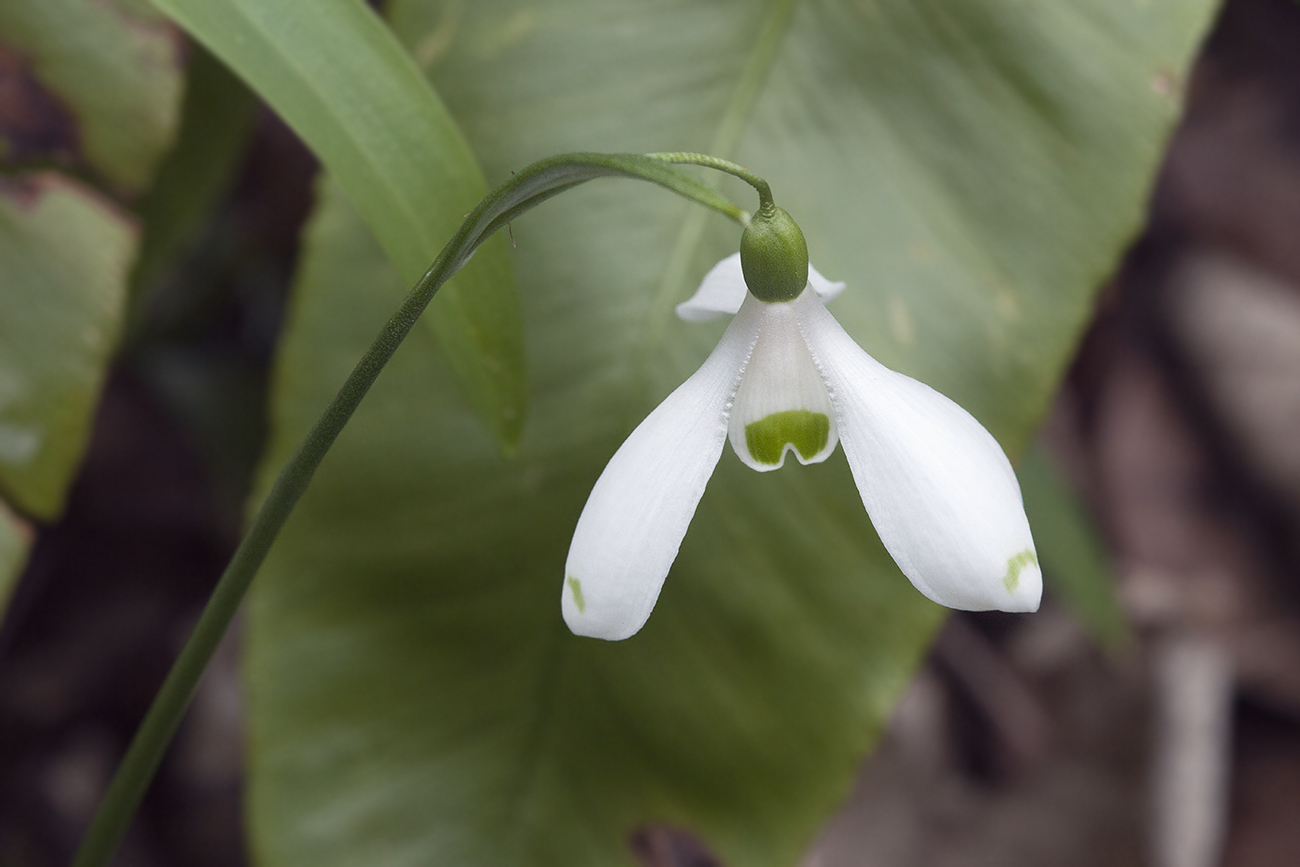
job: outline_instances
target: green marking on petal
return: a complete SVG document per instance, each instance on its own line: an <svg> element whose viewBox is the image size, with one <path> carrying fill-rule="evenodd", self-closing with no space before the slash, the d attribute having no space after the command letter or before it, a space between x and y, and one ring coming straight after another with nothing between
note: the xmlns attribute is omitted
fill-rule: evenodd
<svg viewBox="0 0 1300 867"><path fill-rule="evenodd" d="M572 594L575 603L580 614L585 612L585 605L580 580L571 575L567 577L567 584Z"/></svg>
<svg viewBox="0 0 1300 867"><path fill-rule="evenodd" d="M1035 552L1028 548L1008 559L1007 564L1007 571L1003 579L1004 585L1009 593L1013 592L1018 588L1020 581L1020 573L1028 565L1038 566L1038 560Z"/></svg>
<svg viewBox="0 0 1300 867"><path fill-rule="evenodd" d="M745 442L750 455L756 462L771 465L780 465L787 444L793 446L804 460L809 460L825 448L829 437L830 421L828 415L805 410L790 410L772 414L745 426Z"/></svg>

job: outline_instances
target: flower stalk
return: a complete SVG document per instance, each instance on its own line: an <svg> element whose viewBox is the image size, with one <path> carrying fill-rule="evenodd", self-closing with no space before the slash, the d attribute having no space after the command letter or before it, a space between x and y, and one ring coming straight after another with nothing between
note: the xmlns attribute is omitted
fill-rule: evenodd
<svg viewBox="0 0 1300 867"><path fill-rule="evenodd" d="M595 178L620 177L653 182L744 225L749 221L749 214L711 188L670 167L669 163L695 164L726 171L748 180L770 201L766 181L733 164L700 154L667 154L657 155L575 153L546 158L525 168L488 195L469 215L355 366L343 386L279 474L217 584L194 629L151 705L112 781L75 858L73 867L101 867L109 863L140 803L210 661L272 545L340 432L440 287L453 276L488 237L531 208L556 195Z"/></svg>

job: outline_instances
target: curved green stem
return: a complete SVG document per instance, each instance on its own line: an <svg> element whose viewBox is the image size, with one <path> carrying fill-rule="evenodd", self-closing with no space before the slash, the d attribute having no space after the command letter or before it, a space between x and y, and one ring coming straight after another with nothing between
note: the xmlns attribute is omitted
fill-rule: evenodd
<svg viewBox="0 0 1300 867"><path fill-rule="evenodd" d="M597 177L625 177L653 182L744 224L749 216L724 196L665 164L665 160L640 155L580 153L554 157L531 164L488 195L466 218L459 229L358 362L341 389L281 471L216 586L194 630L151 705L117 771L74 861L74 867L101 867L109 862L140 802L212 656L279 533L340 431L438 290L465 263L480 244L514 218L558 193Z"/></svg>
<svg viewBox="0 0 1300 867"><path fill-rule="evenodd" d="M769 211L775 205L769 184L763 178L743 167L724 159L703 154L680 152L647 153L648 157L671 163L699 165L732 174L754 187L760 197L760 210Z"/></svg>

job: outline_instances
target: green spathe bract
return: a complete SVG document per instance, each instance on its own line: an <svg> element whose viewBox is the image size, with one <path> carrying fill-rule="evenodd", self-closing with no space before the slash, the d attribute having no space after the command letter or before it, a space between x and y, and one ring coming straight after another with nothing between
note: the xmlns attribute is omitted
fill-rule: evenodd
<svg viewBox="0 0 1300 867"><path fill-rule="evenodd" d="M748 290L758 299L767 302L786 302L796 299L807 285L809 261L807 247L802 231L785 210L766 201L754 216L742 235L740 247L741 264Z"/></svg>

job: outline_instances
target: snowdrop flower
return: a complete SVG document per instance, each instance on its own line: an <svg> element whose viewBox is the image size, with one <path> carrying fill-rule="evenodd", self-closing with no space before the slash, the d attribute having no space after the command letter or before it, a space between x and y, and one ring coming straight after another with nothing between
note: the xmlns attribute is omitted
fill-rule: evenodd
<svg viewBox="0 0 1300 867"><path fill-rule="evenodd" d="M830 282L809 265L802 232L781 208L761 209L742 237L741 251L713 267L694 296L676 308L680 318L693 321L735 314L719 343L698 371L664 400L630 435L606 466L581 513L568 554L562 597L563 616L574 633L612 640L633 636L648 618L727 439L743 463L762 473L780 468L789 452L803 465L824 461L841 442L868 515L890 555L919 591L942 606L970 610L1034 611L1041 600L1041 575L1016 476L999 444L969 413L929 386L882 366L855 343L823 305L845 285Z"/></svg>

